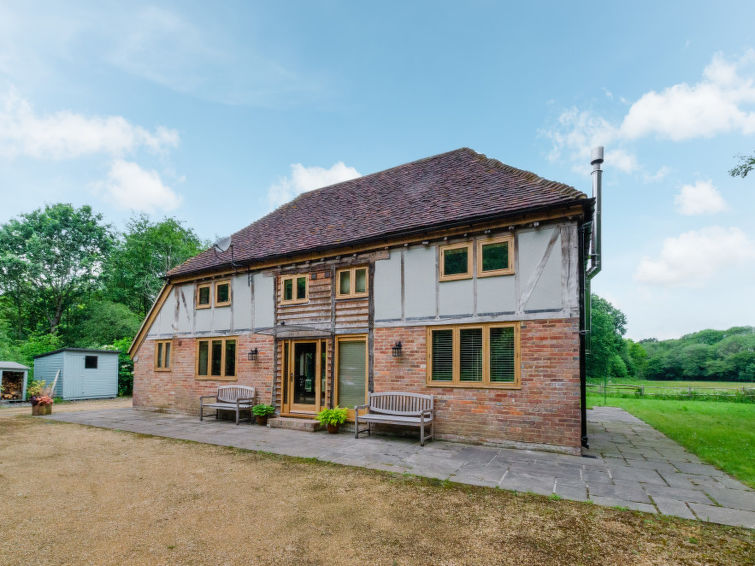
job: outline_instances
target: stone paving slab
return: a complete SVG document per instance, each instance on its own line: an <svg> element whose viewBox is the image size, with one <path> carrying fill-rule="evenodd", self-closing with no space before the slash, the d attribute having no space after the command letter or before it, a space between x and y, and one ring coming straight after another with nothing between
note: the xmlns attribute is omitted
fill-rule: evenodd
<svg viewBox="0 0 755 566"><path fill-rule="evenodd" d="M588 411L588 431L591 447L582 456L434 441L423 447L413 438L378 436L356 439L350 434L330 435L324 432L312 433L212 420L201 422L194 416L126 408L57 414L44 418L99 427L329 461L341 464L422 476L476 485L549 495L554 493L563 498L725 524L755 528L755 491L702 461L639 419L618 408L600 407Z"/></svg>

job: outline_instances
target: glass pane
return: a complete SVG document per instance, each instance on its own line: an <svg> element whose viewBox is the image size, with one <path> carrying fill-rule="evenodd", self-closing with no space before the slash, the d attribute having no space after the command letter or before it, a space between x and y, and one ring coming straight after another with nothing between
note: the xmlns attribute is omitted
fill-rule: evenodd
<svg viewBox="0 0 755 566"><path fill-rule="evenodd" d="M283 284L284 287L283 292L283 299L288 301L293 299L293 279L286 279Z"/></svg>
<svg viewBox="0 0 755 566"><path fill-rule="evenodd" d="M482 329L476 329L461 329L459 338L460 342L460 381L469 382L482 382Z"/></svg>
<svg viewBox="0 0 755 566"><path fill-rule="evenodd" d="M444 250L443 255L443 271L444 275L451 275L464 274L468 273L468 247L454 249Z"/></svg>
<svg viewBox="0 0 755 566"><path fill-rule="evenodd" d="M434 381L452 381L453 377L453 331L450 329L432 331L432 374L431 379Z"/></svg>
<svg viewBox="0 0 755 566"><path fill-rule="evenodd" d="M365 341L341 341L338 346L339 351L338 370L338 406L351 408L365 403L366 391L366 348Z"/></svg>
<svg viewBox="0 0 755 566"><path fill-rule="evenodd" d="M303 404L314 405L316 400L316 343L296 343L294 346L294 361L293 402L297 404Z"/></svg>
<svg viewBox="0 0 755 566"><path fill-rule="evenodd" d="M198 375L204 376L208 375L208 368L209 346L209 341L199 341L198 363L198 367L197 371Z"/></svg>
<svg viewBox="0 0 755 566"><path fill-rule="evenodd" d="M209 286L199 287L198 295L198 299L199 305L210 305L210 290Z"/></svg>
<svg viewBox="0 0 755 566"><path fill-rule="evenodd" d="M515 382L515 354L514 327L506 327L504 328L490 328L490 381L494 383L507 382Z"/></svg>
<svg viewBox="0 0 755 566"><path fill-rule="evenodd" d="M366 293L366 278L367 270L363 268L355 270L355 293Z"/></svg>
<svg viewBox="0 0 755 566"><path fill-rule="evenodd" d="M223 340L213 340L211 350L211 375L216 376L222 376L222 356Z"/></svg>
<svg viewBox="0 0 755 566"><path fill-rule="evenodd" d="M498 242L500 243L486 244L482 246L482 271L488 271L504 269L508 269L509 265L508 252L508 242Z"/></svg>
<svg viewBox="0 0 755 566"><path fill-rule="evenodd" d="M162 368L162 350L163 344L161 343L157 343L156 348L157 346L156 357L156 367L158 368Z"/></svg>
<svg viewBox="0 0 755 566"><path fill-rule="evenodd" d="M298 277L297 280L297 299L306 299L306 290L307 282L306 277Z"/></svg>
<svg viewBox="0 0 755 566"><path fill-rule="evenodd" d="M170 363L171 363L170 359L171 353L171 343L165 343L164 348L164 367L166 368L170 368Z"/></svg>
<svg viewBox="0 0 755 566"><path fill-rule="evenodd" d="M327 361L327 342L323 341L321 343L321 369L320 373L321 387L321 393L320 404L323 408L325 404L326 388L326 376L328 372Z"/></svg>
<svg viewBox="0 0 755 566"><path fill-rule="evenodd" d="M339 294L350 294L350 271L341 271L339 274Z"/></svg>
<svg viewBox="0 0 755 566"><path fill-rule="evenodd" d="M224 303L229 301L229 284L226 283L217 285L216 292L217 293L216 298L218 303Z"/></svg>
<svg viewBox="0 0 755 566"><path fill-rule="evenodd" d="M283 348L283 357L282 372L283 398L288 405L288 398L289 356L289 343L286 341Z"/></svg>
<svg viewBox="0 0 755 566"><path fill-rule="evenodd" d="M225 376L231 377L235 376L236 356L236 340L227 340L225 344Z"/></svg>

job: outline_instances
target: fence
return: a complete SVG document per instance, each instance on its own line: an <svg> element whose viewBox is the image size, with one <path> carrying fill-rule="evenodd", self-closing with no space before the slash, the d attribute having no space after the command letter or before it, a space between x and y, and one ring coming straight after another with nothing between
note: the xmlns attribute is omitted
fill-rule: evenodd
<svg viewBox="0 0 755 566"><path fill-rule="evenodd" d="M588 393L616 397L651 398L668 399L724 400L746 402L755 402L755 387L751 384L745 384L741 386L710 385L710 384L695 386L686 385L682 386L663 385L627 384L615 384L593 383L587 382Z"/></svg>

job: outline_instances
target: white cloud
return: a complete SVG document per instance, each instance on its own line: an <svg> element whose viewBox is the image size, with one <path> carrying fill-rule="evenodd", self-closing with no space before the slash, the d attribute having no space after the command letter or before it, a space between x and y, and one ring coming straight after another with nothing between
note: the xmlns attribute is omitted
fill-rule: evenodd
<svg viewBox="0 0 755 566"><path fill-rule="evenodd" d="M362 176L355 168L347 166L339 161L328 169L318 166L306 167L299 163L291 165L291 177L284 177L268 189L268 200L271 208L275 208L291 200L297 196L307 191L356 178Z"/></svg>
<svg viewBox="0 0 755 566"><path fill-rule="evenodd" d="M709 137L728 132L755 133L755 80L752 75L755 64L755 50L750 49L741 58L732 61L719 54L714 55L709 65L705 67L702 78L695 84L679 83L658 91L652 90L639 97L619 121L609 120L592 111L569 108L560 115L555 125L544 133L552 141L553 147L549 155L550 160L565 159L579 166L580 170L585 171L590 149L593 145L615 144L618 160L614 165L625 173L641 169L627 145L636 140L653 135L659 138L675 141ZM605 165L611 164L607 155Z"/></svg>
<svg viewBox="0 0 755 566"><path fill-rule="evenodd" d="M98 185L98 188L104 190L105 197L120 208L153 214L158 211L165 211L172 210L178 207L182 199L171 187L165 185L156 171L143 169L135 163L118 159L113 162L109 172L107 181Z"/></svg>
<svg viewBox="0 0 755 566"><path fill-rule="evenodd" d="M688 215L712 214L725 210L727 206L723 198L717 188L713 185L711 180L705 181L698 181L693 185L684 185L674 199L679 214Z"/></svg>
<svg viewBox="0 0 755 566"><path fill-rule="evenodd" d="M89 117L66 110L39 116L29 102L12 90L5 97L0 106L0 156L13 158L20 155L48 159L64 159L102 153L117 156L130 152L142 147L156 152L179 145L179 135L175 130L159 127L152 132L140 126L133 125L121 116Z"/></svg>
<svg viewBox="0 0 755 566"><path fill-rule="evenodd" d="M606 162L610 164L610 166L616 168L625 173L631 173L637 170L639 166L635 155L623 149L615 149L606 151L605 158Z"/></svg>
<svg viewBox="0 0 755 566"><path fill-rule="evenodd" d="M665 165L661 167L653 174L648 173L644 174L643 177L645 183L657 182L662 180L671 172L671 168Z"/></svg>
<svg viewBox="0 0 755 566"><path fill-rule="evenodd" d="M723 228L718 225L684 233L676 237L668 238L664 241L659 257L655 259L643 257L634 273L634 279L641 283L672 287L676 286L693 287L701 286L722 270L739 266L755 259L755 243L740 229L736 227Z"/></svg>

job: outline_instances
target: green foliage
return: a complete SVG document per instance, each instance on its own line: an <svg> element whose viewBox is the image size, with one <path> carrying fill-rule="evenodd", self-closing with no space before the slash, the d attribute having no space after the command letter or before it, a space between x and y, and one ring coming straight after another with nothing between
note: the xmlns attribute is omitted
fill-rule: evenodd
<svg viewBox="0 0 755 566"><path fill-rule="evenodd" d="M140 326L142 319L125 305L105 300L94 300L85 304L77 305L77 324L73 325L64 332L65 342L75 344L79 347L100 347L106 344L111 344L124 338L133 339Z"/></svg>
<svg viewBox="0 0 755 566"><path fill-rule="evenodd" d="M336 407L332 409L322 409L316 416L317 420L323 425L331 425L338 426L346 422L348 414L348 409Z"/></svg>
<svg viewBox="0 0 755 566"><path fill-rule="evenodd" d="M35 396L39 396L44 388L46 384L44 381L31 379L27 385L27 396L30 397Z"/></svg>
<svg viewBox="0 0 755 566"><path fill-rule="evenodd" d="M127 353L131 343L133 340L133 336L129 337L125 337L115 341L111 344L103 347L104 349L115 350L119 351L118 396L130 396L133 392L133 370L134 366L133 362Z"/></svg>
<svg viewBox="0 0 755 566"><path fill-rule="evenodd" d="M737 166L736 166L729 171L729 174L733 177L740 177L745 178L755 167L755 153L751 155L739 155L738 157L740 161Z"/></svg>
<svg viewBox="0 0 755 566"><path fill-rule="evenodd" d="M258 404L252 407L252 411L255 416L267 417L271 416L275 414L275 407L271 405L265 404Z"/></svg>
<svg viewBox="0 0 755 566"><path fill-rule="evenodd" d="M592 295L592 317L590 343L590 354L587 358L587 375L595 378L614 375L620 377L627 375L627 364L623 361L623 357L628 357L623 337L626 331L626 315L606 300L596 295Z"/></svg>

